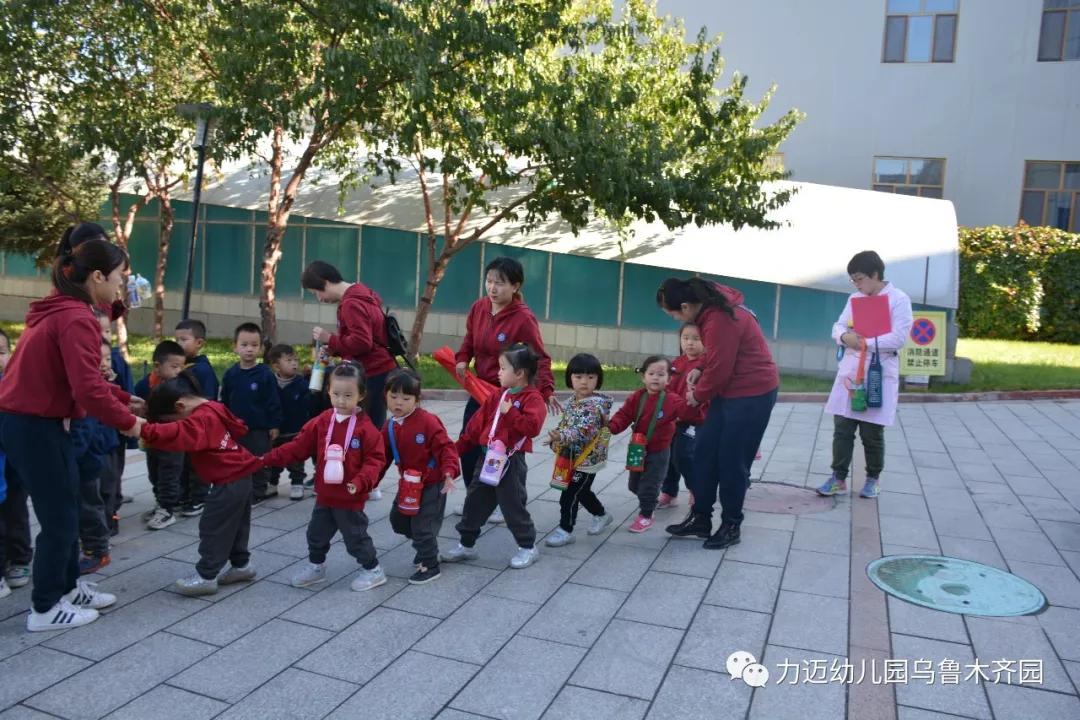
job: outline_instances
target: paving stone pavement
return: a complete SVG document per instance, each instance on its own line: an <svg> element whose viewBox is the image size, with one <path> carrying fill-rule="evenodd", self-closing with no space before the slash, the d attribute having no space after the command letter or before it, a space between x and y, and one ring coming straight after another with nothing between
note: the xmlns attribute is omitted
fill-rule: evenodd
<svg viewBox="0 0 1080 720"><path fill-rule="evenodd" d="M390 530L387 518L396 483L384 481L384 500L368 504L372 533L390 582L368 594L349 591L356 564L336 541L328 559L328 581L311 589L291 588L288 579L306 560L305 528L313 501L291 502L283 495L254 509L251 542L259 579L204 599L184 598L169 590L173 579L190 572L197 553L197 519L186 519L161 532L146 531L137 517L153 503L140 454L130 455L124 489L136 502L125 506L110 565L93 578L120 600L95 624L57 634L26 634L27 587L0 601L0 718L441 718L557 719L700 718L906 720L1080 718L1080 402L903 405L897 425L887 431L887 467L877 503L845 495L826 511L798 516L749 510L740 545L725 552L704 551L696 542L667 538L661 526L681 518L685 508L657 511L658 527L642 536L625 532L636 511L618 460L625 455L626 435L613 444L612 463L597 478L596 490L617 522L600 536L587 536L580 522L575 545L542 550L538 564L521 572L507 568L514 544L505 527L487 526L476 563L443 566L443 577L428 586L410 587L412 547ZM865 578L865 562L883 554L939 552L1004 568L1040 586L1051 606L1038 616L1001 619L966 617L927 610L883 595ZM757 481L813 488L829 475L832 421L816 404L778 405L753 472ZM999 665L998 681L871 682L890 660L969 664L1041 659L1042 683L1029 683ZM529 459L529 507L542 534L557 526L557 491L549 489L551 454L540 447ZM792 682L792 673L841 663L863 660L864 682ZM727 657L736 650L750 653L770 670L769 684L756 689L728 675ZM430 402L456 436L463 403ZM455 516L449 514L440 533L443 548L455 541ZM453 509L464 496L459 488L447 504Z"/></svg>

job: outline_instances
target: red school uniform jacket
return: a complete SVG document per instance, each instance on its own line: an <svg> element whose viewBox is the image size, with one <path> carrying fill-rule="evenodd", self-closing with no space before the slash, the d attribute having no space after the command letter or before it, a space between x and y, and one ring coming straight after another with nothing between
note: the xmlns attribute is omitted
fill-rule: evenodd
<svg viewBox="0 0 1080 720"><path fill-rule="evenodd" d="M703 354L693 359L685 355L681 355L672 362L672 376L667 388L667 392L676 394L685 401L686 392L688 388L687 380L689 375L692 371L701 367L706 356ZM707 403L702 403L700 418L688 424L700 424L703 420L707 407Z"/></svg>
<svg viewBox="0 0 1080 720"><path fill-rule="evenodd" d="M745 298L738 290L718 284L713 284L733 307L735 318L717 307L706 307L700 313L697 320L705 350L705 359L701 367L702 373L694 391L695 398L704 404L715 397L730 398L751 397L767 393L779 387L779 374L758 321L749 311L740 306Z"/></svg>
<svg viewBox="0 0 1080 720"><path fill-rule="evenodd" d="M555 384L551 369L551 359L544 346L536 317L523 301L516 299L493 316L490 297L483 297L473 304L467 317L465 338L455 357L458 362L468 362L475 359L476 374L481 379L498 387L499 355L509 346L516 343L525 343L540 357L536 379L536 384L545 400L555 392Z"/></svg>
<svg viewBox="0 0 1080 720"><path fill-rule="evenodd" d="M400 458L399 473L409 469L421 472L423 485L439 484L447 475L453 478L460 475L460 459L442 421L435 415L419 407L400 422L391 417L387 421L382 431L386 460L381 477L394 461L389 434L393 433Z"/></svg>
<svg viewBox="0 0 1080 720"><path fill-rule="evenodd" d="M331 354L360 363L369 377L385 374L398 365L387 349L388 342L385 327L385 322L380 296L362 283L353 283L345 292L337 309L338 332L331 335L328 345Z"/></svg>
<svg viewBox="0 0 1080 720"><path fill-rule="evenodd" d="M378 485L385 463L382 437L365 413L358 411L357 420L351 440L346 447L345 437L350 419L338 420L332 407L307 422L294 439L274 449L262 457L265 466L282 467L304 461L311 456L315 458L315 479L316 505L362 512L369 492ZM326 484L323 479L327 431L334 422L331 444L339 444L345 448L344 481L340 484ZM355 494L348 493L347 486L350 482L358 489Z"/></svg>
<svg viewBox="0 0 1080 720"><path fill-rule="evenodd" d="M150 447L161 450L187 453L198 477L204 484L226 484L251 474L262 467L262 463L246 449L238 445L237 440L247 434L247 426L223 405L215 401L208 401L198 406L186 419L174 422L145 424L141 431L141 438Z"/></svg>
<svg viewBox="0 0 1080 720"><path fill-rule="evenodd" d="M666 392L665 399L651 437L646 448L647 452L657 452L670 447L676 428L676 422L700 423L702 420L700 407L691 407L678 394L671 392L670 387ZM653 395L647 394L647 390L642 388L630 395L622 406L610 420L608 426L613 435L620 433L633 425L633 432L646 433L656 408L659 394ZM641 396L647 397L639 420L635 423Z"/></svg>
<svg viewBox="0 0 1080 720"><path fill-rule="evenodd" d="M518 392L510 395L512 406L508 412L499 419L495 437L503 442L509 450L521 439L525 438L522 448L522 452L532 452L532 439L541 432L547 413L544 397L534 386L527 386ZM502 390L492 393L478 411L473 415L456 445L459 456L465 454L475 447L487 445L490 429L500 405Z"/></svg>

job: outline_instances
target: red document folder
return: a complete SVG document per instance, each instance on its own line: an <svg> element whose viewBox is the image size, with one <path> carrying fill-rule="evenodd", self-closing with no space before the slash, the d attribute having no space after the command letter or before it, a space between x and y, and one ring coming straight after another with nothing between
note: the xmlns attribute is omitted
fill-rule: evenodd
<svg viewBox="0 0 1080 720"><path fill-rule="evenodd" d="M891 319L888 296L883 295L852 298L852 318L854 331L863 337L875 337L892 332Z"/></svg>

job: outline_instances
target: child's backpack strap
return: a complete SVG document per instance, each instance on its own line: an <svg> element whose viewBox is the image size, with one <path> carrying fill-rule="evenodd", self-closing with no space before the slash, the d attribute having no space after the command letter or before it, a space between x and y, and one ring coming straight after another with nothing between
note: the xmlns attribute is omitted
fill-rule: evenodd
<svg viewBox="0 0 1080 720"><path fill-rule="evenodd" d="M394 430L394 420L391 419L387 427L387 431L393 457L396 465L400 466L401 465L399 452L397 447Z"/></svg>

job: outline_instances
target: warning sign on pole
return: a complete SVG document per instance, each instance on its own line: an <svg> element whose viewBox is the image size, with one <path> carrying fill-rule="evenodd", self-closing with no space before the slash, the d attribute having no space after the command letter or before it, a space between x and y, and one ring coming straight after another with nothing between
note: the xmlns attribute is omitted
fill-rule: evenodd
<svg viewBox="0 0 1080 720"><path fill-rule="evenodd" d="M907 344L900 352L900 376L944 376L946 369L946 313L938 311L915 311L913 315L913 322Z"/></svg>

